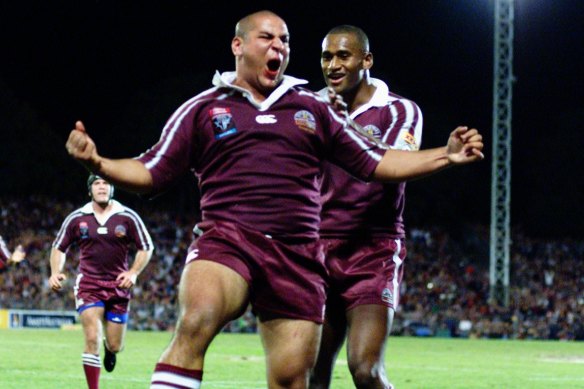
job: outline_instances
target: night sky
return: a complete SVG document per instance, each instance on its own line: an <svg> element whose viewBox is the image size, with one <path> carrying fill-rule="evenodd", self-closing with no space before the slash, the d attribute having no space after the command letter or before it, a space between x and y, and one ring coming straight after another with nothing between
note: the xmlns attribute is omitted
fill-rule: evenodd
<svg viewBox="0 0 584 389"><path fill-rule="evenodd" d="M339 24L355 24L368 33L375 61L371 76L384 79L393 91L417 102L424 114L423 149L444 144L450 131L461 124L477 127L485 135L486 160L478 164L451 169L434 176L408 184L406 223L411 224L438 223L461 226L463 222L489 223L490 203L493 72L493 0L418 0L355 2L245 2L252 5L233 6L224 1L205 2L204 8L195 1L141 2L85 1L68 2L3 2L0 6L0 129L3 139L0 149L0 194L21 196L37 192L62 197L77 190L86 174L82 167L67 156L63 145L76 119L83 119L101 154L110 157L134 157L157 141L165 120L182 102L210 86L213 72L235 69L230 44L236 22L250 12L270 8L286 20L291 34L291 61L287 73L310 81L309 88L320 89L323 85L319 62L320 44L328 29ZM515 25L512 179L512 225L535 236L584 238L583 184L584 166L584 75L584 0L516 0Z"/></svg>

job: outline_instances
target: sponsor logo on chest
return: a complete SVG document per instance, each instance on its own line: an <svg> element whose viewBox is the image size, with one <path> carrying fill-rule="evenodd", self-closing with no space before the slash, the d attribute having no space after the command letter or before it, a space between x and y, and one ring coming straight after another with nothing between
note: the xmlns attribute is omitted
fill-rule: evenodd
<svg viewBox="0 0 584 389"><path fill-rule="evenodd" d="M272 114L267 114L265 115L260 115L256 116L256 122L260 124L272 124L277 123L277 118Z"/></svg>
<svg viewBox="0 0 584 389"><path fill-rule="evenodd" d="M209 110L209 114L213 127L215 139L221 139L225 137L233 134L237 132L236 124L235 123L230 108L223 108L217 107Z"/></svg>
<svg viewBox="0 0 584 389"><path fill-rule="evenodd" d="M405 132L402 136L403 141L407 144L409 145L409 149L414 150L418 150L418 145L416 144L416 140L414 136L411 134L407 132Z"/></svg>

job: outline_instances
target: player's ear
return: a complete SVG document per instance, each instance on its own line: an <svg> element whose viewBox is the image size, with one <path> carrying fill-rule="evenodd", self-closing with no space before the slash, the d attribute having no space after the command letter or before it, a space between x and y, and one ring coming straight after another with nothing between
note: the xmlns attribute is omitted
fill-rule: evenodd
<svg viewBox="0 0 584 389"><path fill-rule="evenodd" d="M366 52L363 58L363 68L367 70L371 69L373 65L373 54L370 52Z"/></svg>
<svg viewBox="0 0 584 389"><path fill-rule="evenodd" d="M238 36L235 36L232 41L231 46L233 55L236 56L240 56L242 53L243 38Z"/></svg>

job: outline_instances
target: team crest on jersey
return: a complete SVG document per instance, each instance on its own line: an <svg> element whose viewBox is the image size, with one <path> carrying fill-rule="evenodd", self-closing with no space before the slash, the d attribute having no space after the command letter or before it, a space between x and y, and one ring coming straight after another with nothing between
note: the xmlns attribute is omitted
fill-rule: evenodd
<svg viewBox="0 0 584 389"><path fill-rule="evenodd" d="M392 293L389 288L384 288L381 295L381 300L384 302L391 304L393 304L393 297Z"/></svg>
<svg viewBox="0 0 584 389"><path fill-rule="evenodd" d="M80 222L79 225L80 238L82 239L86 239L89 237L88 230L89 230L88 225L86 222Z"/></svg>
<svg viewBox="0 0 584 389"><path fill-rule="evenodd" d="M316 130L316 122L315 118L311 112L305 110L295 112L294 118L295 124L301 129L312 134L314 134Z"/></svg>
<svg viewBox="0 0 584 389"><path fill-rule="evenodd" d="M381 139L381 132L379 128L374 125L370 124L365 126L364 129L368 134L376 138L377 139Z"/></svg>
<svg viewBox="0 0 584 389"><path fill-rule="evenodd" d="M233 134L237 132L236 126L233 117L229 108L213 108L208 111L213 125L215 139L221 139L225 137Z"/></svg>
<svg viewBox="0 0 584 389"><path fill-rule="evenodd" d="M117 225L114 230L114 233L116 237L121 238L125 237L127 232L125 226L121 225Z"/></svg>

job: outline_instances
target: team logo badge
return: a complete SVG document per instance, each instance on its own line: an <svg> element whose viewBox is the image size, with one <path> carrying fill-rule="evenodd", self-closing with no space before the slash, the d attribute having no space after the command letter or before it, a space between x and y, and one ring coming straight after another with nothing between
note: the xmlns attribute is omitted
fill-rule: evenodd
<svg viewBox="0 0 584 389"><path fill-rule="evenodd" d="M384 288L381 295L381 300L384 302L391 304L393 304L393 297L392 293L389 288Z"/></svg>
<svg viewBox="0 0 584 389"><path fill-rule="evenodd" d="M86 239L89 237L88 230L89 230L88 225L86 222L80 222L79 225L80 238L82 239Z"/></svg>
<svg viewBox="0 0 584 389"><path fill-rule="evenodd" d="M316 121L314 115L307 111L303 110L295 113L294 118L295 124L301 129L312 134L314 134L316 130Z"/></svg>
<svg viewBox="0 0 584 389"><path fill-rule="evenodd" d="M221 139L225 137L233 134L237 132L236 126L233 117L229 108L213 108L208 111L213 125L215 139Z"/></svg>
<svg viewBox="0 0 584 389"><path fill-rule="evenodd" d="M193 260L197 258L199 254L199 249L194 249L193 251L189 252L186 259L186 263L188 263Z"/></svg>
<svg viewBox="0 0 584 389"><path fill-rule="evenodd" d="M379 128L374 125L370 125L372 124L364 126L364 130L370 135L376 138L377 139L381 139L381 132Z"/></svg>
<svg viewBox="0 0 584 389"><path fill-rule="evenodd" d="M121 225L117 225L114 230L114 233L116 237L121 238L125 237L127 232L125 226Z"/></svg>

